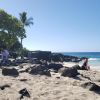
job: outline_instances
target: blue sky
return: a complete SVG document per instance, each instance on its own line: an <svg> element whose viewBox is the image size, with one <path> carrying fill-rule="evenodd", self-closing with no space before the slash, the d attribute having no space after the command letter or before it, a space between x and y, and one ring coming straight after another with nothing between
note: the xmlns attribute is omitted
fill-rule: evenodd
<svg viewBox="0 0 100 100"><path fill-rule="evenodd" d="M6 11L10 14L19 18L19 13L25 11L28 13L28 17L33 17L34 19L34 25L26 28L27 30L27 37L23 42L24 47L25 47L31 50L45 50L63 52L67 52L90 51L100 51L99 39L100 37L100 0L0 0L0 8L5 10Z"/></svg>

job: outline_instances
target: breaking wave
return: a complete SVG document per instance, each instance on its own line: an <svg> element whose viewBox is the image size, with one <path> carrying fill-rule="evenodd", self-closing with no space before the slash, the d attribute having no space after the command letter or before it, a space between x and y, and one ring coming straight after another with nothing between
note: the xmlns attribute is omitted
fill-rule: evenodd
<svg viewBox="0 0 100 100"><path fill-rule="evenodd" d="M100 60L100 58L89 58L90 61L93 61Z"/></svg>

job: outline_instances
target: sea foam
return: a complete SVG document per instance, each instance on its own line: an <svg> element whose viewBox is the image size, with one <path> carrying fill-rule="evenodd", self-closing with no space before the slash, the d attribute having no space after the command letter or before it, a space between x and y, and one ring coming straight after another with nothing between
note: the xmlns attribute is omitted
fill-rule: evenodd
<svg viewBox="0 0 100 100"><path fill-rule="evenodd" d="M100 60L100 58L89 58L90 61L93 61Z"/></svg>

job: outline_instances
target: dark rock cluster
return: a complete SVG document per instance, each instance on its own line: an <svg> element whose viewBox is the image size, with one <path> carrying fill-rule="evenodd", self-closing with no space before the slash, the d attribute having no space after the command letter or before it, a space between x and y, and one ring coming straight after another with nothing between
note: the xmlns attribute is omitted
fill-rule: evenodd
<svg viewBox="0 0 100 100"><path fill-rule="evenodd" d="M63 61L68 62L79 62L80 61L85 57L81 58L73 56L65 55L64 55L61 53L53 53L49 51L29 51L29 55L26 57L36 58L40 60L43 59L41 60L45 60L51 62L51 61L58 62L65 62Z"/></svg>
<svg viewBox="0 0 100 100"><path fill-rule="evenodd" d="M50 71L45 65L40 65L36 66L32 66L34 67L30 68L29 73L31 74L38 75L36 74L42 75L51 76Z"/></svg>
<svg viewBox="0 0 100 100"><path fill-rule="evenodd" d="M65 55L64 55L60 53L52 53L49 51L30 51L27 53L27 57L24 58L26 59L20 59L14 58L16 59L12 61L10 60L3 62L1 59L0 64L0 66L12 66L10 65L15 66L17 66L22 63L28 63L29 62L35 64L33 63L38 64L44 64L42 63L46 64L48 62L78 62L82 60L83 59L85 58L83 57L81 58L73 56ZM11 57L14 56L13 52Z"/></svg>
<svg viewBox="0 0 100 100"><path fill-rule="evenodd" d="M3 64L1 60L0 65L3 66L8 66L6 65L13 66L18 66L23 63L27 63L36 64L32 67L30 67L25 69L21 68L23 69L19 71L15 68L10 68L6 67L2 69L2 74L5 75L13 76L17 76L20 74L18 73L28 72L26 73L37 75L37 74L51 76L50 70L52 69L56 72L58 72L62 67L63 69L63 65L56 62L65 62L63 61L70 62L68 61L73 62L78 62L82 60L84 58L73 57L75 56L70 56L66 55L66 56L60 53L52 53L48 51L33 51L35 52L30 51L29 54L31 54L26 56L29 58L21 59L16 59L12 61L8 60L8 61L4 63ZM77 65L75 66L74 66L70 68L66 68L62 71L61 75L63 76L74 77L77 75L78 75L78 74L77 70L81 68ZM13 54L12 55L13 57Z"/></svg>
<svg viewBox="0 0 100 100"><path fill-rule="evenodd" d="M2 74L5 76L18 76L19 74L18 70L15 68L6 68L6 67L2 69Z"/></svg>

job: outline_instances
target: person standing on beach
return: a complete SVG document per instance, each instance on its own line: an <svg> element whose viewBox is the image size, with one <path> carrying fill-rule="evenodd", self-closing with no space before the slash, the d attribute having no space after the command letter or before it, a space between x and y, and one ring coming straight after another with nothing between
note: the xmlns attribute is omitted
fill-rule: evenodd
<svg viewBox="0 0 100 100"><path fill-rule="evenodd" d="M9 55L9 53L7 49L2 49L1 53L2 57L2 60L4 64L8 59Z"/></svg>

